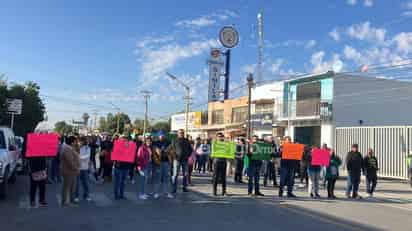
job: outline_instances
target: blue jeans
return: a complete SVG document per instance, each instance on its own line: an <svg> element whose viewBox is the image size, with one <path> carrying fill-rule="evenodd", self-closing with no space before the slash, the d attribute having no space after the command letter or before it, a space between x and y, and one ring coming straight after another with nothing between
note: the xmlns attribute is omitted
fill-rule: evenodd
<svg viewBox="0 0 412 231"><path fill-rule="evenodd" d="M177 191L178 179L180 171L180 169L182 169L183 179L183 190L186 190L187 186L188 172L188 162L186 161L180 161L174 160L173 163L173 175L172 179L173 189L173 193L176 193Z"/></svg>
<svg viewBox="0 0 412 231"><path fill-rule="evenodd" d="M162 186L163 193L169 193L170 191L169 187L171 179L170 176L170 166L169 162L161 162L160 173L160 182Z"/></svg>
<svg viewBox="0 0 412 231"><path fill-rule="evenodd" d="M80 184L82 185L83 189L83 199L85 199L89 197L89 177L88 175L89 171L87 170L80 170L80 174L77 178L76 185L75 198L79 198L80 192Z"/></svg>
<svg viewBox="0 0 412 231"><path fill-rule="evenodd" d="M209 156L205 155L200 155L198 161L198 169L197 169L199 173L202 171L203 171L203 174L206 170L206 165L207 157Z"/></svg>
<svg viewBox="0 0 412 231"><path fill-rule="evenodd" d="M294 180L295 169L294 168L290 168L282 167L280 170L280 186L279 191L282 192L285 185L287 185L287 191L288 193L292 193L293 192Z"/></svg>
<svg viewBox="0 0 412 231"><path fill-rule="evenodd" d="M125 181L129 170L127 169L121 169L115 168L114 171L114 193L115 199L120 199L124 198L124 195Z"/></svg>
<svg viewBox="0 0 412 231"><path fill-rule="evenodd" d="M139 175L139 194L141 195L145 194L145 185L146 187L149 171L148 166L147 168L141 169L141 171L143 174L144 175L140 174Z"/></svg>
<svg viewBox="0 0 412 231"><path fill-rule="evenodd" d="M248 183L248 193L252 193L253 189L253 185L254 186L255 192L255 194L260 192L259 188L260 174L261 167L262 163L262 161L258 161L255 160L251 161L249 166L248 173L249 178Z"/></svg>
<svg viewBox="0 0 412 231"><path fill-rule="evenodd" d="M159 193L160 179L161 166L160 165L158 166L152 163L149 166L147 180L152 186L152 192L155 193Z"/></svg>

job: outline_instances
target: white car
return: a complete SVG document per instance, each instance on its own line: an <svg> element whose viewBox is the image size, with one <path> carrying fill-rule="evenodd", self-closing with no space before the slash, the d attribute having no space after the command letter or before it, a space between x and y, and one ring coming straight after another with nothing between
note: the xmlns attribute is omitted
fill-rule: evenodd
<svg viewBox="0 0 412 231"><path fill-rule="evenodd" d="M8 128L4 127L0 127L0 199L4 199L7 196L8 186L9 183L13 184L16 180L16 173L19 163L21 163L21 152L16 144L16 139L12 130Z"/></svg>

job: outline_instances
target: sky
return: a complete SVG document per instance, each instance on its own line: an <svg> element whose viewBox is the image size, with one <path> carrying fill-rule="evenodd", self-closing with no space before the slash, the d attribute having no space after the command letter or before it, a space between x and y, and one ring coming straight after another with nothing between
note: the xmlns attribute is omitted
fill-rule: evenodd
<svg viewBox="0 0 412 231"><path fill-rule="evenodd" d="M165 119L172 113L184 110L184 89L166 76L166 72L173 73L182 81L191 85L193 106L204 105L207 101L208 70L207 61L211 48L222 47L218 39L219 30L225 25L232 25L238 30L240 37L239 45L232 49L231 76L231 89L244 84L248 73L255 73L258 56L257 17L258 11L263 13L263 80L277 79L282 76L303 73L318 73L331 70L334 63L343 62L343 70L353 70L364 64L395 63L411 57L412 51L412 0L324 0L302 1L215 0L201 1L186 0L172 1L121 0L115 1L87 0L45 1L4 0L0 9L0 73L6 74L8 83L23 83L30 80L38 83L41 88L41 95L46 105L48 121L51 125L60 120L80 119L83 112L103 116L110 112L115 113L117 108L135 118L143 118L144 104L142 90L152 91L149 103L149 117L154 120ZM230 95L242 94L234 91Z"/></svg>

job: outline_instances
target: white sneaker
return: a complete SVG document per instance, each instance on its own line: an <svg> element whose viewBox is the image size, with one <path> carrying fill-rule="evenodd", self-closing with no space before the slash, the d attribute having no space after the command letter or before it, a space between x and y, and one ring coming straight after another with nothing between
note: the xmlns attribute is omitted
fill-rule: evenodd
<svg viewBox="0 0 412 231"><path fill-rule="evenodd" d="M80 202L79 198L75 198L73 201L75 202L73 203L79 203Z"/></svg>
<svg viewBox="0 0 412 231"><path fill-rule="evenodd" d="M167 195L167 198L172 199L174 199L174 197L171 193L167 193L166 197Z"/></svg>
<svg viewBox="0 0 412 231"><path fill-rule="evenodd" d="M141 194L140 196L139 194L139 199L142 200L147 200L148 199L147 195L143 194Z"/></svg>
<svg viewBox="0 0 412 231"><path fill-rule="evenodd" d="M91 202L93 200L89 197L87 197L86 200L87 202Z"/></svg>
<svg viewBox="0 0 412 231"><path fill-rule="evenodd" d="M131 183L133 185L136 183L135 180L132 180Z"/></svg>
<svg viewBox="0 0 412 231"><path fill-rule="evenodd" d="M157 199L161 196L157 193L155 193L153 196L154 199Z"/></svg>

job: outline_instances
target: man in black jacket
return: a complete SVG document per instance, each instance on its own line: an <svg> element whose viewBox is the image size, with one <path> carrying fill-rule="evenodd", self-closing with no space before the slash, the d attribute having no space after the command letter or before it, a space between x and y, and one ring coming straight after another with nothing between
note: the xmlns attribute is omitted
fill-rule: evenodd
<svg viewBox="0 0 412 231"><path fill-rule="evenodd" d="M185 134L183 129L179 129L178 132L178 136L176 140L172 143L172 148L174 149L176 156L174 160L173 161L173 175L172 179L173 189L173 193L177 193L178 178L180 170L181 169L182 169L183 179L183 192L187 192L188 168L188 159L192 152L193 152L193 148L188 139L185 138Z"/></svg>
<svg viewBox="0 0 412 231"><path fill-rule="evenodd" d="M353 146L352 144L352 150L347 154L346 161L346 165L348 173L346 195L349 199L351 196L351 191L352 193L352 198L356 198L361 199L361 198L358 194L362 168L363 166L363 159L361 154L358 150L358 144L354 144Z"/></svg>
<svg viewBox="0 0 412 231"><path fill-rule="evenodd" d="M365 173L366 177L366 183L367 193L368 193L370 197L372 197L377 184L377 171L379 171L377 158L375 156L371 147L368 151L368 155L364 158L363 165L363 172Z"/></svg>

